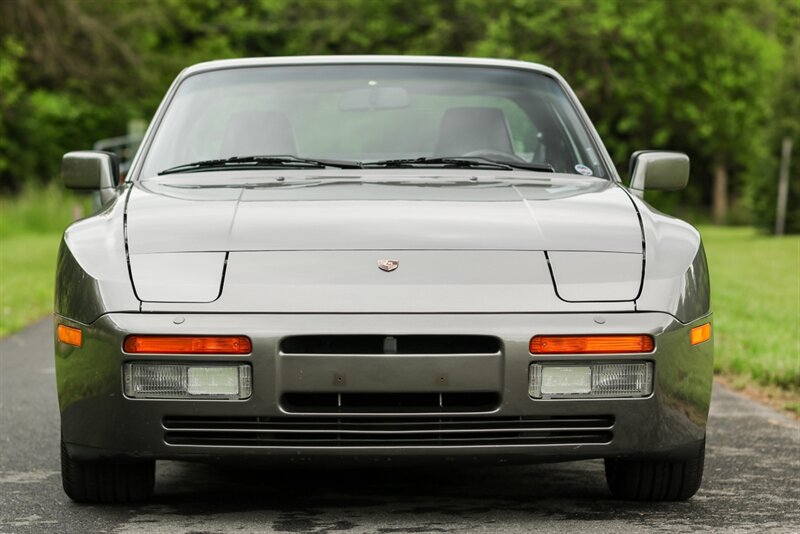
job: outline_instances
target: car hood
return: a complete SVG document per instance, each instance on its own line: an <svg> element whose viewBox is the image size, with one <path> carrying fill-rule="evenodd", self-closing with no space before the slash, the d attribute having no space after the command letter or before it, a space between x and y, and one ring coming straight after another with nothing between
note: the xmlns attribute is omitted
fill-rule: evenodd
<svg viewBox="0 0 800 534"><path fill-rule="evenodd" d="M455 179L450 176L389 175L383 176L322 176L292 180L239 183L224 181L225 176L198 183L179 180L137 184L132 190L127 205L127 243L131 254L289 250L546 250L642 253L642 234L636 210L626 193L618 186L603 179L583 179L570 175L538 180L511 180L495 176Z"/></svg>
<svg viewBox="0 0 800 534"><path fill-rule="evenodd" d="M222 311L532 311L532 301L545 308L554 302L631 301L638 295L642 273L642 234L637 212L624 189L606 180L557 175L524 180L492 175L428 175L395 173L362 175L327 174L318 176L291 175L255 181L252 176L242 177L215 173L164 181L148 181L134 185L128 197L126 231L131 272L136 295L144 302L212 302ZM379 259L399 259L401 266L391 279L379 276L374 263ZM411 296L420 290L432 296L423 303ZM483 303L477 306L475 297L484 291Z"/></svg>

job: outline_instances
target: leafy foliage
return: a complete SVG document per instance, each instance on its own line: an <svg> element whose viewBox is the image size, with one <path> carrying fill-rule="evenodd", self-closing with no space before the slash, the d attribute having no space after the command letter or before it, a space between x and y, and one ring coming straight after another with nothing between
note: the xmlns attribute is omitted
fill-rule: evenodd
<svg viewBox="0 0 800 534"><path fill-rule="evenodd" d="M800 232L800 125L800 0L560 0L512 0L491 3L484 0L249 0L173 0L138 2L96 2L72 0L7 0L0 4L0 151L0 186L14 190L25 181L50 179L57 173L60 155L67 150L88 147L94 140L123 133L128 118L150 117L169 83L181 68L196 62L227 57L314 54L422 54L491 56L537 61L553 66L567 77L595 122L621 172L626 170L629 153L640 148L665 148L689 152L693 162L691 187L680 195L654 195L649 199L665 209L703 208L711 200L711 166L724 164L731 177L731 193L741 221L751 216L766 227L773 225L780 141L787 135L795 140L789 228Z"/></svg>
<svg viewBox="0 0 800 534"><path fill-rule="evenodd" d="M744 188L753 209L754 218L760 226L771 229L775 223L777 188L777 176L779 172L779 162L782 139L787 138L794 140L790 165L790 183L786 232L800 233L800 0L778 4L782 8L776 11L778 18L774 28L779 40L783 45L781 67L772 82L777 90L773 106L775 114L774 121L767 130L767 141L760 146L761 152L755 159Z"/></svg>

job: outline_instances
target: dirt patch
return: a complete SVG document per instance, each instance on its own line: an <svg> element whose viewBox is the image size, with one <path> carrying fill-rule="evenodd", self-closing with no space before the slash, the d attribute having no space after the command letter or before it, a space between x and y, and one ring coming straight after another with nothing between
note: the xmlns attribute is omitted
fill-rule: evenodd
<svg viewBox="0 0 800 534"><path fill-rule="evenodd" d="M800 412L798 408L800 405L800 392L793 392L774 386L764 386L745 383L741 377L734 377L723 375L715 374L714 381L743 395L752 400L760 402L780 411L786 415L800 422ZM795 408L789 408L790 405Z"/></svg>

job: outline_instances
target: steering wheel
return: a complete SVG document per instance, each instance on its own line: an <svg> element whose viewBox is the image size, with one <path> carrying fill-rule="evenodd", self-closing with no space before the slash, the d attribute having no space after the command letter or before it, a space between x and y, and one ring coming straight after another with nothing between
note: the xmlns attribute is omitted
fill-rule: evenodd
<svg viewBox="0 0 800 534"><path fill-rule="evenodd" d="M500 162L519 163L527 163L524 159L518 156L497 150L487 149L479 149L462 154L461 157L478 157Z"/></svg>

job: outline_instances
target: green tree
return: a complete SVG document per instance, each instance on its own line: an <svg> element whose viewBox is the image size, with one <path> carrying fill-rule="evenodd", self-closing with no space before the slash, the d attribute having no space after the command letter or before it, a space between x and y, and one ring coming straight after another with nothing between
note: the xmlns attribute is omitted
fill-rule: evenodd
<svg viewBox="0 0 800 534"><path fill-rule="evenodd" d="M678 200L698 203L710 200L712 190L709 178L713 170L719 215L723 218L728 190L727 177L731 171L737 176L736 185L747 180L751 163L768 133L764 126L771 118L772 87L764 81L773 79L780 67L780 48L775 39L760 31L749 21L753 13L771 10L772 6L751 2L708 1L704 2L675 1L667 2L634 1L612 2L602 0L550 2L517 0L509 4L491 4L494 9L486 35L470 51L479 54L521 58L546 63L566 74L599 129L621 171L626 168L629 153L639 148L664 148L687 151L693 160L692 187Z"/></svg>
<svg viewBox="0 0 800 534"><path fill-rule="evenodd" d="M761 148L759 157L753 160L750 173L751 179L747 181L745 189L757 224L768 231L773 231L775 225L777 194L777 182L781 145L784 138L793 140L792 158L790 164L790 180L786 232L800 233L800 0L774 1L774 16L758 22L761 28L775 36L782 45L782 67L772 82L776 89L776 96L773 102L774 116L766 142Z"/></svg>

